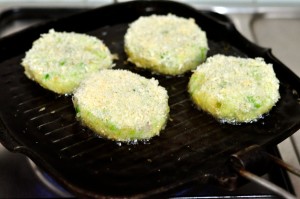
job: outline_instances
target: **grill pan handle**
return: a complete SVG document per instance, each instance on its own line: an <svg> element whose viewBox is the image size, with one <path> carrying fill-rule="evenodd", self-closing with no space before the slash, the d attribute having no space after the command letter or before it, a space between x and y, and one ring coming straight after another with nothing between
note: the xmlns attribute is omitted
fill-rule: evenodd
<svg viewBox="0 0 300 199"><path fill-rule="evenodd" d="M269 154L263 150L257 145L253 145L232 155L230 159L231 165L237 173L243 177L260 185L287 199L296 199L296 197L280 187L268 181L263 178L258 176L260 174L267 168L270 164L275 163L294 174L300 177L300 170L286 163L280 159L276 157ZM258 175L253 174L254 170ZM256 169L261 168L258 170Z"/></svg>

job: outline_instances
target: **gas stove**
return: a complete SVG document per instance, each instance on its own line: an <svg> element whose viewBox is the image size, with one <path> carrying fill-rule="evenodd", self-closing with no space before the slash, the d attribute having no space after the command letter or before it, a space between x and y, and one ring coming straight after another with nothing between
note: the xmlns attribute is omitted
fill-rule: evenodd
<svg viewBox="0 0 300 199"><path fill-rule="evenodd" d="M1 187L0 194L0 198L9 198L32 197L36 198L63 197L73 197L72 193L70 193L63 188L49 176L41 170L28 158L20 154L15 154L8 151L0 145L0 183ZM280 49L281 46L276 46L271 39L268 41L264 40L264 32L262 32L260 27L265 25L266 20L276 19L274 13L279 13L274 8L271 12L264 10L242 9L244 12L240 14L236 8L205 7L205 9L213 10L229 16L234 22L239 30L250 40L259 44L269 46L275 46L274 52L281 59L291 65L293 71L300 75L300 68L292 61L293 59L297 61L297 57L293 58L284 58ZM4 9L0 15L0 37L6 36L29 26L35 25L51 19L61 17L90 9L90 7L71 8L59 7L60 8L38 7L15 7ZM200 190L182 190L182 192L174 194L174 197L221 198L227 197L230 198L242 198L246 197L253 198L259 197L266 198L280 198L267 189L253 183L248 182L234 191L227 191L217 187L211 186L207 186ZM277 148L270 149L270 153L282 158L295 166L299 163L299 152L297 152L300 140L299 131L293 137L280 144ZM285 189L292 193L297 192L296 186L299 180L290 176L283 170L278 167L274 166L271 171L262 177ZM282 11L277 17L285 17ZM297 11L294 11L296 17L300 18ZM298 45L290 45L292 49L293 47L298 48ZM198 5L194 5L200 9L204 8ZM290 23L298 23L299 20ZM271 29L276 27L270 26Z"/></svg>
<svg viewBox="0 0 300 199"><path fill-rule="evenodd" d="M23 155L9 152L1 144L0 149L0 183L1 187L0 194L0 198L65 198L74 197L74 195L63 188L50 176L39 168L28 158ZM228 191L218 187L207 185L200 190L190 189L185 189L173 195L174 198L212 198L257 198L282 198L271 192L271 191L252 182L248 182L234 191ZM287 190L291 193L294 193L294 190L285 171L278 167L274 166L269 172L262 177ZM269 152L279 157L278 150L275 148Z"/></svg>

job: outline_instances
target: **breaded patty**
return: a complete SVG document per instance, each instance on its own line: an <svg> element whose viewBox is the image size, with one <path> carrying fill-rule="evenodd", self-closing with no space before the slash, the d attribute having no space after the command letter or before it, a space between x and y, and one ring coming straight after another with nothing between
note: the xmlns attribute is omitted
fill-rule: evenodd
<svg viewBox="0 0 300 199"><path fill-rule="evenodd" d="M223 122L234 123L250 122L255 121L264 114L269 112L279 99L280 98L279 89L279 81L276 77L271 64L266 64L262 58L257 58L253 59L249 58L239 58L230 56L216 55L215 56L208 58L205 63L197 67L190 79L188 86L188 90L194 103L201 109L208 112L216 118Z"/></svg>
<svg viewBox="0 0 300 199"><path fill-rule="evenodd" d="M52 28L48 33L40 35L42 36L34 42L32 48L26 52L26 55L21 64L24 66L26 76L31 79L39 83L43 87L60 94L71 94L73 91L88 74L95 72L101 69L112 67L112 56L109 50L102 41L92 36L71 32L55 32Z"/></svg>
<svg viewBox="0 0 300 199"><path fill-rule="evenodd" d="M208 49L206 34L195 22L192 18L188 19L170 14L166 15L152 15L138 18L137 20L130 24L125 36L125 51L128 56L128 60L133 63L138 67L152 70L157 73L168 75L179 75L196 68L201 63L205 60Z"/></svg>
<svg viewBox="0 0 300 199"><path fill-rule="evenodd" d="M122 141L145 140L159 134L161 130L166 124L169 112L168 99L167 91L162 87L158 85L158 81L153 78L148 79L139 75L126 70L103 70L88 77L82 83L74 93L73 102L79 119L83 124L102 136L106 137L113 140Z"/></svg>

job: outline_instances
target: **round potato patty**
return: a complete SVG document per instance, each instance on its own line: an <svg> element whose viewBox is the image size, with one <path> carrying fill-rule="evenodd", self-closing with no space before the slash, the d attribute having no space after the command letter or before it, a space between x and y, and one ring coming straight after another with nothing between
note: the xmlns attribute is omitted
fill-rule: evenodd
<svg viewBox="0 0 300 199"><path fill-rule="evenodd" d="M196 68L201 63L205 60L208 49L206 34L195 22L192 18L188 19L170 14L166 15L154 15L141 17L132 23L130 25L125 35L125 51L128 56L128 60L133 63L138 67L152 70L154 72L166 75L179 75Z"/></svg>
<svg viewBox="0 0 300 199"><path fill-rule="evenodd" d="M101 71L88 77L82 83L74 93L73 102L79 119L83 124L91 129L98 134L113 140L120 141L126 141L145 140L159 134L161 130L166 124L169 112L168 99L167 91L162 87L158 85L158 81L153 78L148 79L139 75L126 70L101 70Z"/></svg>
<svg viewBox="0 0 300 199"><path fill-rule="evenodd" d="M26 76L31 79L39 83L43 87L60 94L71 94L73 91L88 74L95 72L101 69L112 67L112 56L108 48L104 44L103 42L95 37L83 34L68 32L55 32L52 28L48 33L42 34L40 38L34 41L32 48L26 52L26 55L21 64L24 66Z"/></svg>
<svg viewBox="0 0 300 199"><path fill-rule="evenodd" d="M253 59L249 58L240 58L231 56L215 55L215 56L208 58L205 63L197 67L190 79L188 86L188 90L194 103L201 109L208 112L216 118L223 122L234 123L250 122L255 121L264 114L269 112L276 103L280 97L279 90L279 81L276 77L271 64L266 64L262 58L257 58Z"/></svg>

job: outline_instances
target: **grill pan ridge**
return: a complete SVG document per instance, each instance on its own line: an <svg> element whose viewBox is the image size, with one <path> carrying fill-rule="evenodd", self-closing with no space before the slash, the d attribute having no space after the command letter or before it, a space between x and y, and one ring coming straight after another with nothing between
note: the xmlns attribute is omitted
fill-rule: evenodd
<svg viewBox="0 0 300 199"><path fill-rule="evenodd" d="M32 159L35 163L46 171L71 192L79 196L88 197L148 197L158 194L166 194L172 196L183 187L192 184L200 189L202 184L223 179L236 178L235 173L231 173L227 162L230 155L253 144L257 144L264 147L274 146L292 134L300 128L300 106L299 101L300 79L278 60L274 57L269 49L259 47L245 39L225 16L208 11L198 11L184 4L167 1L135 1L106 6L52 21L38 25L0 40L0 85L1 89L0 136L1 143L11 151L23 153ZM133 71L147 77L154 77L167 89L169 96L170 118L166 127L160 135L144 143L132 144L127 144L110 141L95 135L92 131L84 127L76 120L71 96L59 96L44 89L35 83L27 79L20 64L26 50L30 48L33 41L38 38L41 33L47 32L50 28L60 31L68 31L81 32L93 35L103 40L112 52L118 54L115 68L121 68ZM272 63L276 74L280 81L280 89L281 99L268 115L254 123L238 125L221 124L207 114L195 108L189 98L186 88L191 72L179 77L166 77L152 74L148 71L136 69L133 64L128 63L123 48L123 38L129 23L143 15L166 14L171 13L185 17L193 17L202 29L206 31L209 42L209 56L219 53L227 55L246 57L263 57L268 63ZM13 41L19 45L10 45Z"/></svg>

